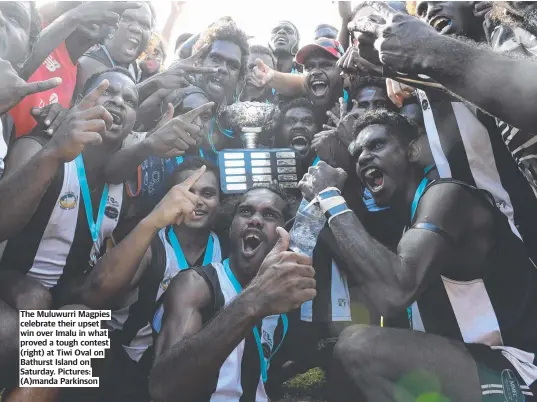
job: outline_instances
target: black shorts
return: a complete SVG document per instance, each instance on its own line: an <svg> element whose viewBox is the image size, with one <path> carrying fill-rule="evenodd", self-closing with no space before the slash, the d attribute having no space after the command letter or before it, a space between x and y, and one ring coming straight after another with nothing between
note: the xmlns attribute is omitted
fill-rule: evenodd
<svg viewBox="0 0 537 402"><path fill-rule="evenodd" d="M482 402L537 402L537 383L532 377L537 374L537 367L535 367L535 361L531 362L518 358L516 355L517 350L509 348L492 348L485 345L475 344L466 344L467 349L471 354L476 362L481 385L482 397ZM519 373L519 371L525 373L526 382Z"/></svg>

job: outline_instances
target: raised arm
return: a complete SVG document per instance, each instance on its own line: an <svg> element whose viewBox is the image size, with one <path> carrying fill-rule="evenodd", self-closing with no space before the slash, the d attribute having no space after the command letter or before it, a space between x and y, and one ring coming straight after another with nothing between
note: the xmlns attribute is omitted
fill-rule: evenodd
<svg viewBox="0 0 537 402"><path fill-rule="evenodd" d="M265 65L262 60L258 59L257 60L250 79L252 84L258 87L268 86L276 90L280 94L286 96L302 96L307 94L305 76L300 74L281 73Z"/></svg>
<svg viewBox="0 0 537 402"><path fill-rule="evenodd" d="M19 73L22 79L26 80L31 76L49 55L53 51L73 33L81 24L90 25L95 24L99 25L104 24L114 26L125 9L134 8L139 8L141 4L134 2L101 2L98 7L90 3L83 4L68 11L57 18L41 32L32 50L31 54L25 62Z"/></svg>
<svg viewBox="0 0 537 402"><path fill-rule="evenodd" d="M340 214L330 220L330 227L346 261L349 269L365 298L367 303L372 306L384 316L392 316L410 306L433 279L438 277L455 251L454 244L460 244L461 239L468 239L474 236L482 236L483 240L489 238L491 229L489 213L476 206L477 202L467 191L454 184L441 184L433 187L424 194L416 215L415 223L426 222L442 229L441 233L414 227L406 231L398 245L397 252L393 252L377 241L368 233L359 219L351 212ZM338 171L321 162L316 169L310 168L310 172L304 178L300 185L305 197L311 198L327 187L326 183L338 183Z"/></svg>
<svg viewBox="0 0 537 402"><path fill-rule="evenodd" d="M64 304L73 304L80 303L94 309L112 308L114 302L126 292L134 287L151 260L152 253L150 243L159 230L172 224L180 224L185 217L192 213L198 201L198 197L190 192L190 188L203 174L205 170L205 165L183 182L173 187L163 198L150 214L139 223L127 237L103 256L83 280L72 282L67 288Z"/></svg>
<svg viewBox="0 0 537 402"><path fill-rule="evenodd" d="M35 211L52 180L63 163L73 160L83 149L85 145L99 143L103 140L99 133L104 131L106 124L111 124L112 118L108 112L101 106L93 106L96 99L108 88L108 80L104 82L87 96L79 106L71 110L50 141L43 147L33 139L22 138L16 141L6 158L4 176L0 182L0 241L4 241L23 227L28 222Z"/></svg>
<svg viewBox="0 0 537 402"><path fill-rule="evenodd" d="M350 45L350 33L348 29L348 24L351 20L352 8L350 1L338 1L338 8L339 14L341 18L341 25L338 36L338 40L343 48L347 50Z"/></svg>
<svg viewBox="0 0 537 402"><path fill-rule="evenodd" d="M205 281L194 271L179 273L172 282L166 293L162 330L156 341L154 366L150 378L150 395L155 402L186 401L195 401L203 391L208 381L217 376L221 366L227 357L252 329L255 324L264 317L289 311L315 296L315 284L313 268L309 265L311 261L307 257L286 251L289 244L289 236L285 230L278 228L281 238L274 248L266 257L256 277L251 284L203 328L201 310L211 302L211 293Z"/></svg>
<svg viewBox="0 0 537 402"><path fill-rule="evenodd" d="M533 106L537 100L537 62L529 59L512 58L495 53L486 46L465 42L441 35L430 26L417 18L396 12L385 4L378 2L366 2L378 11L379 17L387 24L378 24L366 19L359 20L348 28L362 33L359 39L360 54L372 63L381 64L393 71L416 75L425 74L441 84L457 95L473 103L489 113L518 128L533 133L537 124L537 118Z"/></svg>
<svg viewBox="0 0 537 402"><path fill-rule="evenodd" d="M150 395L155 402L170 401L195 401L205 387L208 381L218 375L221 366L227 357L248 333L260 318L255 308L251 292L244 292L225 308L207 325L203 327L201 311L212 302L211 291L203 278L194 271L189 270L176 276L167 290L164 303L164 313L161 332L156 340L154 365L150 378Z"/></svg>
<svg viewBox="0 0 537 402"><path fill-rule="evenodd" d="M168 103L168 110L152 133L149 133L145 139L136 144L118 151L107 165L105 169L105 180L110 183L120 183L130 178L140 164L151 155L164 158L176 157L184 154L190 147L195 146L197 137L200 131L200 127L194 123L198 116L211 109L215 104L210 102L179 116L173 118L173 106Z"/></svg>

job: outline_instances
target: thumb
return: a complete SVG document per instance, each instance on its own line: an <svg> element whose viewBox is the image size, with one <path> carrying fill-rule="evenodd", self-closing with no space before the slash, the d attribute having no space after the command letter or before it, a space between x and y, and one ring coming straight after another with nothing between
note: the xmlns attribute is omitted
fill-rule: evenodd
<svg viewBox="0 0 537 402"><path fill-rule="evenodd" d="M174 108L172 103L168 103L166 112L161 118L155 129L156 130L160 129L162 127L172 119L174 114Z"/></svg>
<svg viewBox="0 0 537 402"><path fill-rule="evenodd" d="M268 68L264 62L260 59L258 58L255 60L256 66L260 71L264 72L268 72Z"/></svg>
<svg viewBox="0 0 537 402"><path fill-rule="evenodd" d="M279 236L279 238L272 250L271 253L275 253L275 254L284 252L288 250L289 248L290 240L290 236L288 232L283 228L279 226L276 230Z"/></svg>

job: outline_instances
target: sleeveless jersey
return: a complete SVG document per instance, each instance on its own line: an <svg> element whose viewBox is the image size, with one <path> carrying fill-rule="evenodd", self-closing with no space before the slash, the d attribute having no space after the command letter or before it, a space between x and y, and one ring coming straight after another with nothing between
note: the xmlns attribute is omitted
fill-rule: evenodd
<svg viewBox="0 0 537 402"><path fill-rule="evenodd" d="M512 231L507 218L494 204L492 197L481 190L463 183L448 179L434 181L426 187L424 193L433 186L448 182L458 184L474 194L493 213L494 225L493 232L495 243L477 275L473 273L461 272L453 262L444 269L441 276L431 284L411 307L411 320L413 329L432 333L464 342L484 344L496 349L500 349L513 358L506 356L521 375L529 387L537 378L537 368L533 364L537 350L537 269L529 257L521 240Z"/></svg>
<svg viewBox="0 0 537 402"><path fill-rule="evenodd" d="M121 307L112 312L112 319L107 323L113 332L111 336L119 341L131 359L138 362L153 343L153 331L150 325L156 310L159 314L158 326L160 330L160 320L162 316L162 302L164 293L171 281L180 270L174 250L170 243L164 227L158 234L151 243L152 258L150 264L139 281L139 286L129 293L121 303ZM212 262L222 262L222 252L219 239L215 233L210 232L213 242Z"/></svg>
<svg viewBox="0 0 537 402"><path fill-rule="evenodd" d="M204 395L200 396L196 401L219 402L269 402L261 376L260 357L252 331L249 331L247 337L240 342L223 363L217 376L208 380L208 385ZM204 325L212 319L220 309L224 308L238 295L222 264L223 263L214 263L207 266L192 268L203 277L211 289L214 296L214 302L210 309L203 314ZM258 325L265 361L269 364L269 358L277 349L282 341L283 325L280 315L266 317Z"/></svg>
<svg viewBox="0 0 537 402"><path fill-rule="evenodd" d="M496 205L508 218L513 232L523 239L528 253L533 259L537 261L537 228L533 223L537 217L537 203L531 185L521 172L515 160L507 147L509 136L503 136L494 119L460 102L438 101L428 97L423 91L417 90L423 112L424 123L430 148L440 177L460 180L475 187L488 191L494 198Z"/></svg>
<svg viewBox="0 0 537 402"><path fill-rule="evenodd" d="M111 236L119 221L123 198L123 184L110 185L108 197L102 224L97 242L97 250L93 250L93 246L82 197L75 162L71 161L61 167L43 197L29 223L18 233L9 239L0 263L0 269L14 269L22 272L35 279L49 289L53 289L65 280L82 275L89 267L90 254L92 250L98 252L105 249L104 244L105 239Z"/></svg>

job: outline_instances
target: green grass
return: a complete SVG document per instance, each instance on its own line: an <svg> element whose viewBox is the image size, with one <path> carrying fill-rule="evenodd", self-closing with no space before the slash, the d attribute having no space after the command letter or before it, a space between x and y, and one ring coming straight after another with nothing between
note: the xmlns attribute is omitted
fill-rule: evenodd
<svg viewBox="0 0 537 402"><path fill-rule="evenodd" d="M325 402L324 396L324 388L326 384L325 375L322 369L318 368L314 368L303 374L298 375L283 384L284 397L274 402Z"/></svg>

